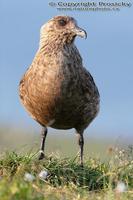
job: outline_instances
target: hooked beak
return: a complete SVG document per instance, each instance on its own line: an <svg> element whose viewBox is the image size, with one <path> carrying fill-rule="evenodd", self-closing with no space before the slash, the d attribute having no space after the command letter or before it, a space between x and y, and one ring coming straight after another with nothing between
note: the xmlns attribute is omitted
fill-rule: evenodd
<svg viewBox="0 0 133 200"><path fill-rule="evenodd" d="M76 35L86 39L87 37L87 32L83 29L79 27L75 27L74 32Z"/></svg>

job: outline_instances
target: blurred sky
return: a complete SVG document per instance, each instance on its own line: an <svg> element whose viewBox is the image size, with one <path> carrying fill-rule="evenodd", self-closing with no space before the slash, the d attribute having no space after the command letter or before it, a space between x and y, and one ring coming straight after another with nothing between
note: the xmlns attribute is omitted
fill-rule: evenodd
<svg viewBox="0 0 133 200"><path fill-rule="evenodd" d="M9 124L13 126L32 127L38 127L36 123L31 119L20 104L18 96L18 87L19 81L29 65L30 65L38 48L39 40L39 32L41 25L54 16L62 14L70 15L76 18L80 27L84 28L88 34L87 41L80 38L76 38L76 43L83 57L85 67L91 72L98 86L101 96L101 109L96 121L95 119L87 131L91 136L91 132L113 137L118 136L127 137L132 135L133 129L133 50L133 7L129 8L124 8L119 12L80 12L76 11L62 12L58 11L48 5L49 1L41 0L37 1L33 0L25 0L21 1L15 0L10 1L6 0L0 0L0 18L1 22L0 33L1 37L0 38L0 120L1 124Z"/></svg>

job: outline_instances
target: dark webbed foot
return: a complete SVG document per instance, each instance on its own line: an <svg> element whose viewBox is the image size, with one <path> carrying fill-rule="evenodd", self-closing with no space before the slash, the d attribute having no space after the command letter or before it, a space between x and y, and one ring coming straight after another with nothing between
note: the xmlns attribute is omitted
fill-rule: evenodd
<svg viewBox="0 0 133 200"><path fill-rule="evenodd" d="M80 162L80 167L83 168L84 166L84 164Z"/></svg>
<svg viewBox="0 0 133 200"><path fill-rule="evenodd" d="M39 151L39 155L38 160L41 160L45 158L44 152L43 151Z"/></svg>
<svg viewBox="0 0 133 200"><path fill-rule="evenodd" d="M46 137L47 135L47 129L48 128L44 127L42 129L42 137L40 151L39 152L40 154L38 159L40 160L44 159L45 155L44 150Z"/></svg>

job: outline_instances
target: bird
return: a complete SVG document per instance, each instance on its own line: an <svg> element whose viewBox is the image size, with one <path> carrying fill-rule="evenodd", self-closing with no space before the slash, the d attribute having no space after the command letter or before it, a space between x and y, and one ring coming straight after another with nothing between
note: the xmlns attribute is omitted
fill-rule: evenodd
<svg viewBox="0 0 133 200"><path fill-rule="evenodd" d="M55 129L61 129L66 130L74 128L78 138L79 151L80 165L83 166L84 135L83 134L85 130L97 115L99 111L100 97L98 89L90 72L84 67L82 58L75 44L75 38L78 36L82 38L87 38L87 32L78 26L76 19L70 16L63 15L61 16L55 16L43 25L40 30L40 38L39 47L31 64L23 76L19 84L19 92L20 100L23 105L31 117L35 120L42 126L40 151L39 156L39 160L45 158L45 144L48 127L51 127Z"/></svg>

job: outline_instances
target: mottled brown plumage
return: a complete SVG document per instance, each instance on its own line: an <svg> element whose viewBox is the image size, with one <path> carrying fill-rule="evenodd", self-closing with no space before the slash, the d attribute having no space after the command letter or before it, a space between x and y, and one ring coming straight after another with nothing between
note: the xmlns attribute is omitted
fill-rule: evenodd
<svg viewBox="0 0 133 200"><path fill-rule="evenodd" d="M68 16L56 16L45 24L41 29L39 49L31 65L25 74L20 82L19 92L21 101L26 109L33 118L44 127L42 137L41 154L40 158L44 158L44 144L47 132L46 127L50 126L57 129L66 129L75 128L79 137L79 143L81 151L81 164L83 164L83 132L85 129L96 116L98 112L99 108L99 95L98 90L90 73L84 68L82 63L82 59L74 43L74 40L77 35L82 37L86 36L86 32L82 29L78 27L76 21L72 18Z"/></svg>

